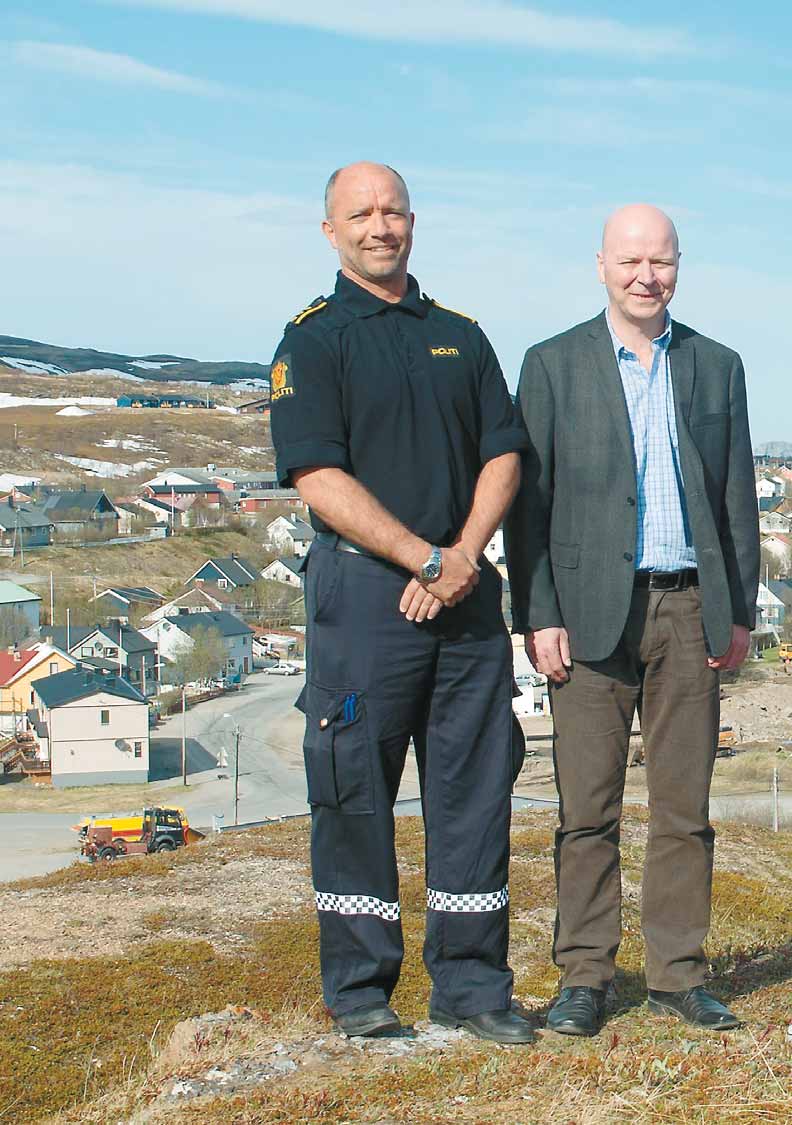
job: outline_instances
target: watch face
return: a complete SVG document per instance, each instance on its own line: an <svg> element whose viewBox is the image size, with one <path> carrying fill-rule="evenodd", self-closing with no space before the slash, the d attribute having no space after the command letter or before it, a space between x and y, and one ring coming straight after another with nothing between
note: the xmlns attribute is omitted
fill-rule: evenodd
<svg viewBox="0 0 792 1125"><path fill-rule="evenodd" d="M423 566L423 576L425 580L431 581L436 579L439 577L441 568L439 564L433 561L432 561Z"/></svg>

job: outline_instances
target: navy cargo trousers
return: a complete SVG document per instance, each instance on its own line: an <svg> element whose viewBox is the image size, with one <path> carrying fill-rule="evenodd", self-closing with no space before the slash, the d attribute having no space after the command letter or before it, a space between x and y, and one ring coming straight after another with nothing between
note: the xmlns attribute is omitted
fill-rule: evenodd
<svg viewBox="0 0 792 1125"><path fill-rule="evenodd" d="M307 682L297 704L307 717L304 750L312 824L312 870L320 928L321 965L325 1003L336 1016L390 998L399 976L403 953L393 809L411 736L415 742L426 834L427 913L424 958L438 1006L460 1017L510 1006L513 976L507 964L510 795L513 780L512 651L501 610L501 576L485 562L475 591L457 606L443 609L434 622L409 623L398 608L409 574L376 558L335 549L332 540L312 545L306 565Z"/></svg>

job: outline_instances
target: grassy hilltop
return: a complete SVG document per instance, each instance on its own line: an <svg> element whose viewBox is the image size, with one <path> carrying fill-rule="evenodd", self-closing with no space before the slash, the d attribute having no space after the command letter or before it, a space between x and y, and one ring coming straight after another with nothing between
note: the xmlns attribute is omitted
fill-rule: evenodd
<svg viewBox="0 0 792 1125"><path fill-rule="evenodd" d="M1 1110L13 1121L195 1125L227 1123L372 1123L568 1125L791 1122L792 1118L792 1042L786 1032L792 1017L792 838L763 830L723 826L719 835L709 956L718 975L715 989L746 1021L740 1031L715 1037L647 1013L641 967L639 888L647 814L632 809L624 819L625 933L613 1009L603 1033L592 1041L570 1040L543 1032L531 1048L504 1048L461 1037L430 1053L401 1051L386 1041L369 1050L334 1036L319 997L315 922L308 869L308 824L296 821L208 841L172 855L133 859L100 869L79 866L0 890L0 953L7 968L0 974ZM513 826L512 951L517 995L540 1026L558 984L549 953L553 914L552 813L520 813ZM425 1020L429 984L420 960L424 912L423 843L421 822L410 817L398 822L404 924L408 955L394 1003L405 1021ZM179 1095L200 1079L258 1067L268 1079L196 1100ZM215 1022L179 1022L237 1005Z"/></svg>

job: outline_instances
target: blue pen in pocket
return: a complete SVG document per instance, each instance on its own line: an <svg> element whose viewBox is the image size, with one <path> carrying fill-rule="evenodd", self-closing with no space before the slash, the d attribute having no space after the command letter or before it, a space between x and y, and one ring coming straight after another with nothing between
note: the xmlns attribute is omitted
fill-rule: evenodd
<svg viewBox="0 0 792 1125"><path fill-rule="evenodd" d="M357 697L355 693L352 693L345 698L344 703L344 722L353 722L356 716L356 707Z"/></svg>

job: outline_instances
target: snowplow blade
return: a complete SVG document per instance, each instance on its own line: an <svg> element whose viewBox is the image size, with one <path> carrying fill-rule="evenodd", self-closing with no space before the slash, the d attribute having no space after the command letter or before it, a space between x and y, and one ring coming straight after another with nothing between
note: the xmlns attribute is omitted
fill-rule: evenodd
<svg viewBox="0 0 792 1125"><path fill-rule="evenodd" d="M185 843L189 844L195 843L204 838L206 834L192 827L189 827L184 830L184 835Z"/></svg>

